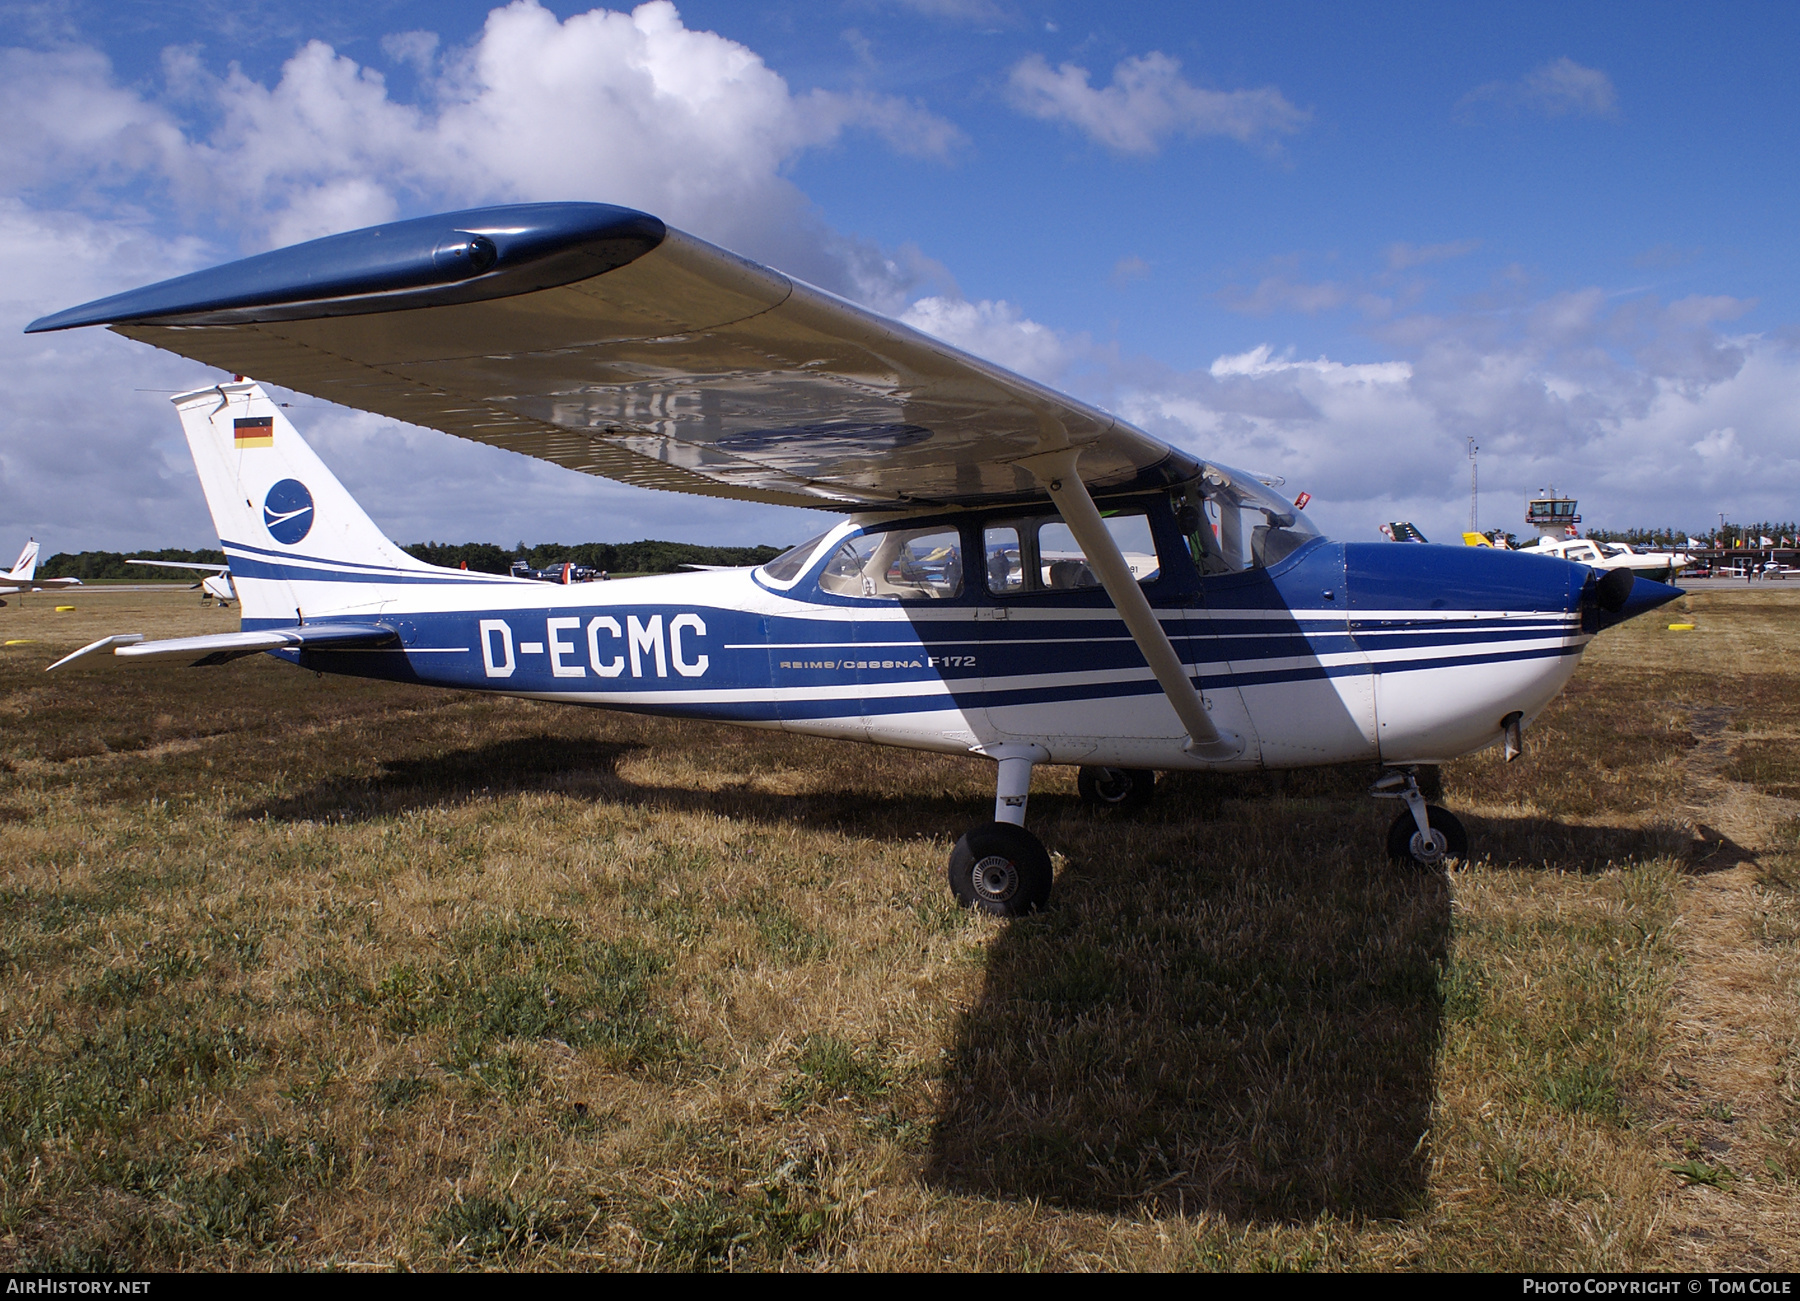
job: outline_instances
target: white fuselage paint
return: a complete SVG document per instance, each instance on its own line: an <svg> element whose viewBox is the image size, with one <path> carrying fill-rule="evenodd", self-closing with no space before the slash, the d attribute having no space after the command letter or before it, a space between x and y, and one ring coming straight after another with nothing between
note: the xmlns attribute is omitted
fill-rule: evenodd
<svg viewBox="0 0 1800 1301"><path fill-rule="evenodd" d="M281 580L282 590L314 621L369 617L402 627L420 615L480 614L480 644L407 645L382 653L405 656L419 678L438 681L454 659L481 665L483 686L509 694L612 709L722 714L746 725L950 753L1026 739L1043 746L1051 761L1166 769L1297 767L1378 759L1391 764L1444 761L1497 742L1501 715L1521 709L1528 723L1565 685L1587 640L1575 614L1468 612L1394 612L1427 625L1436 645L1393 652L1379 648L1189 666L1219 727L1248 738L1245 752L1233 760L1209 763L1183 750L1184 733L1166 697L1154 689L1123 696L1086 696L1096 688L1152 684L1148 667L982 678L984 691L1051 689L1053 702L960 706L946 681L869 680L876 670L940 661L913 631L917 624L944 621L979 624L990 639L1028 630L1033 620L1090 621L1125 635L1111 610L1012 610L1006 621L983 621L977 608L879 609L823 606L769 590L741 569L564 585L442 572L444 580L377 586L370 601L343 603L355 590L335 564L333 578ZM709 686L713 665L745 652L770 655L771 667L838 662L864 675L845 684ZM801 644L719 640L717 611L842 627L842 639L816 638ZM1488 629L1514 619L1522 626L1511 647L1555 652L1541 658L1469 663L1459 633L1480 619ZM730 705L801 700L824 711L812 717L731 718ZM1277 616L1343 639L1344 617L1302 612ZM1311 666L1335 672L1330 676L1238 686L1235 680ZM1203 621L1194 644L1204 644L1205 611L1158 611L1172 634L1183 619ZM531 662L544 667L555 683L526 688L516 681ZM251 601L258 578L236 578ZM892 710L865 710L865 702L888 702Z"/></svg>

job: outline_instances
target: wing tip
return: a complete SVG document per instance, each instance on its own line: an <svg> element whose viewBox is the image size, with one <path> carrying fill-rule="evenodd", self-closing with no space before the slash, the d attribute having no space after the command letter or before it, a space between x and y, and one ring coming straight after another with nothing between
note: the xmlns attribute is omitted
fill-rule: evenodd
<svg viewBox="0 0 1800 1301"><path fill-rule="evenodd" d="M216 324L366 313L501 297L592 277L628 264L661 245L669 230L658 217L633 209L588 201L494 206L397 221L337 234L198 271L39 317L24 328L27 335L95 325L152 324Z"/></svg>

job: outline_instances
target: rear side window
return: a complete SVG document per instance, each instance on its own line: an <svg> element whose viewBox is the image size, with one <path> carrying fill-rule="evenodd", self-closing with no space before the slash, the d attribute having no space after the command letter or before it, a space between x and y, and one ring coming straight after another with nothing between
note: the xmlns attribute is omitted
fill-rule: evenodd
<svg viewBox="0 0 1800 1301"><path fill-rule="evenodd" d="M996 595L1099 588L1099 578L1069 527L1056 515L1002 522L986 528L984 542L988 590ZM1141 508L1107 513L1102 519L1140 585L1160 576L1160 565L1148 516Z"/></svg>
<svg viewBox="0 0 1800 1301"><path fill-rule="evenodd" d="M963 589L962 545L957 529L930 528L872 533L846 540L833 554L819 577L820 590L835 595L867 599L906 600L939 600L959 597Z"/></svg>

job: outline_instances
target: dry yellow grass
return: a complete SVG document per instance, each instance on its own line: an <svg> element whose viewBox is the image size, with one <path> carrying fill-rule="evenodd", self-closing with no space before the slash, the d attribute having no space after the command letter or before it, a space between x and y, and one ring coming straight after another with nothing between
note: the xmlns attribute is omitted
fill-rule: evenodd
<svg viewBox="0 0 1800 1301"><path fill-rule="evenodd" d="M1445 800L1468 822L1478 859L1443 878L1399 873L1379 857L1389 806L1365 799L1366 772L1168 779L1149 814L1130 822L1082 812L1068 772L1044 772L1032 821L1059 858L1054 910L1009 926L957 911L942 881L950 841L992 807L987 763L319 677L259 659L208 670L87 665L45 679L43 663L104 631L216 631L234 619L180 596L82 596L61 616L41 597L1 612L0 689L0 1263L9 1268L509 1267L522 1268L1793 1268L1797 1254L1800 831L1782 747L1800 733L1799 600L1735 590L1691 598L1697 634L1642 620L1604 635L1517 765L1484 754L1444 770Z"/></svg>

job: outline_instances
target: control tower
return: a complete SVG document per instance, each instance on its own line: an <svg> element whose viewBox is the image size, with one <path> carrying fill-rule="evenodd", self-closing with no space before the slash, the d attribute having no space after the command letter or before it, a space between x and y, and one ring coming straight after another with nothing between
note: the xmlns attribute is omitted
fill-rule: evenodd
<svg viewBox="0 0 1800 1301"><path fill-rule="evenodd" d="M1540 538L1547 540L1559 540L1578 536L1581 518L1577 512L1577 499L1557 495L1553 486L1539 492L1528 504L1526 523L1536 529Z"/></svg>

